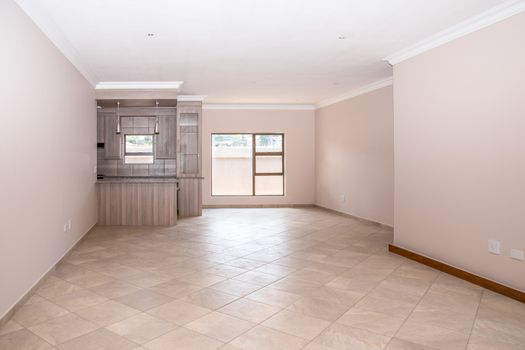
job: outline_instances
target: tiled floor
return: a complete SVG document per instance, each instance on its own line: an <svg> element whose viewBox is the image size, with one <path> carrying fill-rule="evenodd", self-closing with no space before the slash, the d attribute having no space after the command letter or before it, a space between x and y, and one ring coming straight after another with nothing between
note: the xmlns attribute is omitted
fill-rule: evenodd
<svg viewBox="0 0 525 350"><path fill-rule="evenodd" d="M525 305L454 278L387 252L386 246L392 239L391 231L316 209L207 209L202 217L182 220L174 228L95 228L33 296L0 331L0 349L14 350L31 349L93 350L148 349L152 350L175 349L225 349L229 350L284 349L332 350L355 349L525 349Z"/></svg>

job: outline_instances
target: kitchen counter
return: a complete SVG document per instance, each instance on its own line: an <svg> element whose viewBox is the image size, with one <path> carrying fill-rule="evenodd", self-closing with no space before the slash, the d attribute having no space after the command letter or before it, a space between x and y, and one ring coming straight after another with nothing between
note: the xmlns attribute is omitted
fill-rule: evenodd
<svg viewBox="0 0 525 350"><path fill-rule="evenodd" d="M98 179L96 183L177 183L178 179L174 177L105 177L102 179Z"/></svg>
<svg viewBox="0 0 525 350"><path fill-rule="evenodd" d="M104 177L106 178L97 180L98 202L98 225L149 226L172 226L176 224L177 220L177 210L178 180L173 177Z"/></svg>

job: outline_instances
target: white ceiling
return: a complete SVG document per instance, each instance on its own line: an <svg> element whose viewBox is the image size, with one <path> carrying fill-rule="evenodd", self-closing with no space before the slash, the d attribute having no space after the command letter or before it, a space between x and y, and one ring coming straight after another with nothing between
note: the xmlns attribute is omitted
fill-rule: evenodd
<svg viewBox="0 0 525 350"><path fill-rule="evenodd" d="M312 104L392 76L392 70L383 58L504 2L503 0L184 0L18 0L23 9L36 8L49 27L67 45L71 55L77 57L91 81L184 81L181 93L207 95L206 103L239 103ZM146 33L155 33L149 38Z"/></svg>

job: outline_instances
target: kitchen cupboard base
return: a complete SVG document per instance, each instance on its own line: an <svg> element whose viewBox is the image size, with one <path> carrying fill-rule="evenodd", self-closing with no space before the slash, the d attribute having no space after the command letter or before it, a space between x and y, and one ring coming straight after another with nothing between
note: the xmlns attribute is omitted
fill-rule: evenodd
<svg viewBox="0 0 525 350"><path fill-rule="evenodd" d="M105 225L148 226L172 226L176 224L177 220L177 183L173 182L169 183L102 183L98 182L98 225Z"/></svg>

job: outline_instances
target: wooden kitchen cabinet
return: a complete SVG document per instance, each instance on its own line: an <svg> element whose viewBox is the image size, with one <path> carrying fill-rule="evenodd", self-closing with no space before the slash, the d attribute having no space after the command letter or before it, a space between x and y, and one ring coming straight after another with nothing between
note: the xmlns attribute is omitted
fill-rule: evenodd
<svg viewBox="0 0 525 350"><path fill-rule="evenodd" d="M177 155L177 126L176 124L178 119L174 116L159 116L159 134L156 135L156 158L161 159L175 159Z"/></svg>
<svg viewBox="0 0 525 350"><path fill-rule="evenodd" d="M121 134L116 134L116 128L118 120L116 114L103 114L104 122L104 159L122 159L122 143Z"/></svg>

